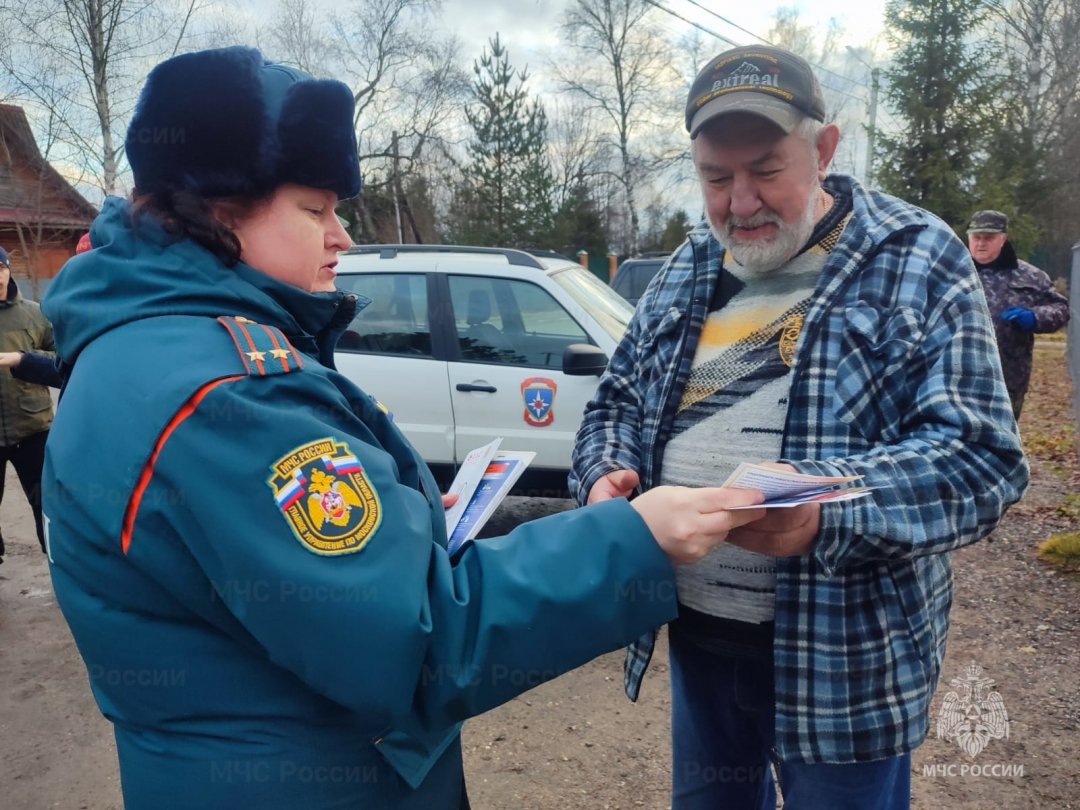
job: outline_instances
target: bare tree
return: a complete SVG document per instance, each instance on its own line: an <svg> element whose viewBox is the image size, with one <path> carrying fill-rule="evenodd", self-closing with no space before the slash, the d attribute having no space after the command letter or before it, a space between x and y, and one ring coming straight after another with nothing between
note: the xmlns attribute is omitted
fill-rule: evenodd
<svg viewBox="0 0 1080 810"><path fill-rule="evenodd" d="M1065 272L1069 264L1070 248L1080 235L1076 222L1080 221L1080 163L1076 162L1080 151L1080 6L1073 0L990 0L998 49L1003 56L1008 78L1000 96L1004 108L999 129L1010 131L1012 149L1003 161L1016 167L1013 176L1005 177L1008 195L1015 199L1018 223L1026 223L1032 232L1041 232L1040 247L1048 254L1043 267L1053 274Z"/></svg>
<svg viewBox="0 0 1080 810"><path fill-rule="evenodd" d="M560 205L575 192L584 178L592 177L602 170L601 156L598 150L598 137L596 124L591 113L580 99L563 100L556 98L549 106L551 113L549 117L548 140L555 186L555 204Z"/></svg>
<svg viewBox="0 0 1080 810"><path fill-rule="evenodd" d="M290 64L312 75L327 75L325 57L331 50L331 41L326 31L319 23L320 13L312 0L281 0L277 14L261 39L266 39L270 46L268 50L273 60Z"/></svg>
<svg viewBox="0 0 1080 810"><path fill-rule="evenodd" d="M561 28L567 47L579 58L551 65L562 87L584 100L587 109L595 112L602 125L601 136L617 158L612 170L620 184L628 227L625 242L626 253L636 252L640 234L640 221L637 197L642 184L669 166L682 152L655 136L657 131L670 129L672 111L682 109L676 95L683 89L681 79L671 63L671 49L663 32L650 15L654 7L648 0L576 0L566 12Z"/></svg>
<svg viewBox="0 0 1080 810"><path fill-rule="evenodd" d="M123 129L130 117L136 95L149 66L161 58L175 54L187 38L193 17L203 8L199 0L181 0L176 6L151 0L0 0L0 29L4 30L9 45L0 54L0 70L6 75L16 97L28 101L30 108L55 119L59 141L66 144L92 182L108 195L115 192L123 161ZM58 94L72 102L61 110L53 103Z"/></svg>
<svg viewBox="0 0 1080 810"><path fill-rule="evenodd" d="M389 231L381 221L386 215L385 206L389 204L402 227L393 226L394 239L401 238L407 225L416 241L430 241L434 236L428 223L432 219L415 213L409 197L430 186L421 179L421 157L443 142L460 112L460 101L467 92L468 79L458 65L459 45L453 38L432 36L440 0L354 0L339 7L339 12L324 19L311 0L281 0L276 16L260 32L260 39L270 43L274 57L314 74L332 76L350 85L356 102L355 121L364 180L362 196L342 206L352 223L352 237L372 242Z"/></svg>
<svg viewBox="0 0 1080 810"><path fill-rule="evenodd" d="M1008 65L1023 91L1020 95L1024 113L1023 127L1035 135L1039 146L1056 140L1061 141L1079 136L1073 128L1064 125L1080 100L1080 8L1074 0L991 0L990 6L994 13L999 31L998 38L1006 55Z"/></svg>
<svg viewBox="0 0 1080 810"><path fill-rule="evenodd" d="M817 59L817 36L814 27L801 22L799 9L793 6L777 8L774 12L772 26L767 35L768 41L777 46L784 48L800 55L809 60Z"/></svg>

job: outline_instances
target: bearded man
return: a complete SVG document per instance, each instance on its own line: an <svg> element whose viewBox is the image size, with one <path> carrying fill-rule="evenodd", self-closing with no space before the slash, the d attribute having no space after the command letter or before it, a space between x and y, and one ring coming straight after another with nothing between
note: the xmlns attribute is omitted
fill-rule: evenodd
<svg viewBox="0 0 1080 810"><path fill-rule="evenodd" d="M668 626L673 704L673 808L775 808L774 768L788 810L909 808L911 752L924 740L943 655L951 598L950 551L986 536L1027 486L1028 473L1001 373L990 319L968 252L949 227L930 213L827 171L841 134L826 118L822 93L808 63L795 55L769 46L730 49L708 63L691 86L685 118L707 217L652 281L588 408L577 438L570 487L582 504L627 496L660 485L720 485L739 462L766 462L803 473L859 477L873 492L860 500L766 510L766 516L730 533L727 542L677 575L679 618ZM627 658L626 691L635 700L656 639L649 634L632 647Z"/></svg>

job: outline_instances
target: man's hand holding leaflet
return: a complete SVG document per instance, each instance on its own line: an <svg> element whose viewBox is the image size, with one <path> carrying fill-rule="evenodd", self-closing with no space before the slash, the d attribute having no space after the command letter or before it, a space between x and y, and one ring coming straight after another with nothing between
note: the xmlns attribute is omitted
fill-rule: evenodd
<svg viewBox="0 0 1080 810"><path fill-rule="evenodd" d="M860 476L817 476L798 473L785 465L770 465L741 463L721 486L738 489L745 488L757 489L765 494L766 500L759 506L768 507L793 507L808 503L836 502L855 499L867 495L872 488L860 486L838 488L858 480Z"/></svg>

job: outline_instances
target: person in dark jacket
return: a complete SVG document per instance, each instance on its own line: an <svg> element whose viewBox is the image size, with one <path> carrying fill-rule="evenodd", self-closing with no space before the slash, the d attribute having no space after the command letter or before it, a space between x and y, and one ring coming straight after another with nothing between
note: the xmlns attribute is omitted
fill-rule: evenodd
<svg viewBox="0 0 1080 810"><path fill-rule="evenodd" d="M40 370L53 367L53 330L41 312L38 304L23 298L11 273L9 254L0 246L0 499L3 495L7 464L9 460L16 472L33 513L38 541L44 552L45 546L41 501L41 478L45 446L53 416L51 396L38 375L33 374L30 379L22 379L14 370L23 363ZM0 563L6 551L4 540L0 535Z"/></svg>
<svg viewBox="0 0 1080 810"><path fill-rule="evenodd" d="M60 388L63 383L63 376L57 360L47 355L34 352L19 352L0 352L0 368L8 368L14 378L31 384Z"/></svg>
<svg viewBox="0 0 1080 810"><path fill-rule="evenodd" d="M364 302L335 289L337 254L351 245L334 207L360 190L352 94L346 86L268 62L254 49L230 48L179 55L151 70L125 141L135 183L134 203L110 197L91 229L94 248L67 263L44 299L62 359L72 368L48 448L44 480L51 571L57 599L83 656L98 705L114 724L126 810L197 810L232 807L265 810L456 810L467 807L459 733L461 722L675 617L673 561L697 560L736 526L763 517L763 509L727 510L760 502L761 492L667 487L644 496L551 516L447 553L444 509L432 474L380 404L333 368L333 348Z"/></svg>
<svg viewBox="0 0 1080 810"><path fill-rule="evenodd" d="M1034 334L1055 332L1065 326L1069 319L1069 301L1056 291L1046 273L1033 265L1018 258L1008 235L1008 219L1006 214L992 210L981 210L973 215L968 227L968 245L980 277L993 322L1004 378L1015 418L1019 420L1032 369Z"/></svg>

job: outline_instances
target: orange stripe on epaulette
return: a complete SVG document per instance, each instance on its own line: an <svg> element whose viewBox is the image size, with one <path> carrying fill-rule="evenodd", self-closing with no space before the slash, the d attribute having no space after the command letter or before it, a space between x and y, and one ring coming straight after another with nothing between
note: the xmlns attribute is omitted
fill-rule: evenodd
<svg viewBox="0 0 1080 810"><path fill-rule="evenodd" d="M217 319L229 332L248 374L254 376L268 376L291 372L303 368L302 358L279 328L255 322L247 318L222 316Z"/></svg>
<svg viewBox="0 0 1080 810"><path fill-rule="evenodd" d="M224 383L245 379L241 374L216 380L204 385L190 398L173 417L159 436L151 456L142 471L126 510L122 526L121 542L123 554L127 554L131 544L135 521L144 495L150 485L158 459L167 441L175 431L188 417L192 415L206 396L215 388Z"/></svg>
<svg viewBox="0 0 1080 810"><path fill-rule="evenodd" d="M227 330L235 345L248 374L252 374L252 369L251 365L233 325L234 321L231 319L219 316L218 320Z"/></svg>
<svg viewBox="0 0 1080 810"><path fill-rule="evenodd" d="M290 356L298 369L302 368L302 362L299 355L280 331L269 327L265 325L260 325L269 337L274 347L271 352L275 359L279 359L285 372L288 373L292 370L289 364Z"/></svg>
<svg viewBox="0 0 1080 810"><path fill-rule="evenodd" d="M266 375L266 369L263 363L264 353L259 351L253 338L246 324L240 321L235 321L245 340L249 348L247 355L250 360L256 364L256 367L260 375Z"/></svg>

